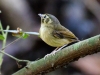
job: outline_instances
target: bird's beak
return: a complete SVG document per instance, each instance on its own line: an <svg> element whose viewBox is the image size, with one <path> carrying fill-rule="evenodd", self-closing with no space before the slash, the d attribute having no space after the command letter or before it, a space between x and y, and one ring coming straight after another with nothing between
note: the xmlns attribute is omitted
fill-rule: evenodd
<svg viewBox="0 0 100 75"><path fill-rule="evenodd" d="M45 16L42 14L38 14L41 18Z"/></svg>

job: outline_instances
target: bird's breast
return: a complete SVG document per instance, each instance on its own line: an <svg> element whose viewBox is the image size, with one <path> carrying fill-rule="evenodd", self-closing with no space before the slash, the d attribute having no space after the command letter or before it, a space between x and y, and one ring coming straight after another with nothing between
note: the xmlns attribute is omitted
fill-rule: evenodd
<svg viewBox="0 0 100 75"><path fill-rule="evenodd" d="M42 27L41 25L40 32L40 36L43 41L49 45L55 47L59 47L65 45L63 44L68 44L70 42L66 39L61 39L55 38L52 34L53 29L48 28L46 27Z"/></svg>
<svg viewBox="0 0 100 75"><path fill-rule="evenodd" d="M40 36L42 40L48 44L50 42L48 41L52 39L52 35L51 31L52 33L51 29L50 29L46 27L42 27L41 25L40 32Z"/></svg>

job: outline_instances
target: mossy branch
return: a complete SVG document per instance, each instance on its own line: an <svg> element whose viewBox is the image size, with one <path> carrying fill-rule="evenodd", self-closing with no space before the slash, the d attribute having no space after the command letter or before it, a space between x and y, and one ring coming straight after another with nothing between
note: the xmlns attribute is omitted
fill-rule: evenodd
<svg viewBox="0 0 100 75"><path fill-rule="evenodd" d="M75 61L84 56L91 54L93 54L100 51L100 35L96 35L98 36L95 36L86 40L84 40L69 46L55 53L55 55L54 55L51 53L48 57L44 58L41 59L36 61L30 62L30 64L29 64L20 70L13 74L11 75L41 75L47 73L63 66L68 64L73 61Z"/></svg>

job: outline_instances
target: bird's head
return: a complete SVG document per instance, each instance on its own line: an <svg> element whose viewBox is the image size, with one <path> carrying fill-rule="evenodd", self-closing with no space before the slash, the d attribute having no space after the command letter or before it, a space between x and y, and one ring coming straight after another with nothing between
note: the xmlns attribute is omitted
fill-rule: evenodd
<svg viewBox="0 0 100 75"><path fill-rule="evenodd" d="M60 24L59 20L54 16L50 14L38 14L41 18L41 24L49 25L51 24L54 25L52 24L56 25L54 24Z"/></svg>

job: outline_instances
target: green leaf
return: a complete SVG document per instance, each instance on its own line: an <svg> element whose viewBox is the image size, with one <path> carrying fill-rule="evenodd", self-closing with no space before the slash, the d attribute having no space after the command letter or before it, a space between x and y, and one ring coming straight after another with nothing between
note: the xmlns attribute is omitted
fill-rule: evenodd
<svg viewBox="0 0 100 75"><path fill-rule="evenodd" d="M0 40L4 40L4 36L0 34Z"/></svg>
<svg viewBox="0 0 100 75"><path fill-rule="evenodd" d="M29 34L25 33L24 32L22 36L24 40L25 39L28 38Z"/></svg>

